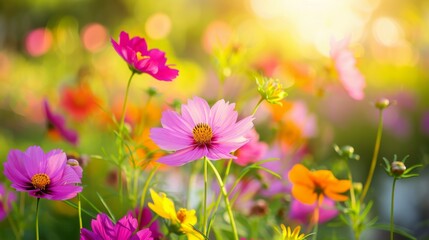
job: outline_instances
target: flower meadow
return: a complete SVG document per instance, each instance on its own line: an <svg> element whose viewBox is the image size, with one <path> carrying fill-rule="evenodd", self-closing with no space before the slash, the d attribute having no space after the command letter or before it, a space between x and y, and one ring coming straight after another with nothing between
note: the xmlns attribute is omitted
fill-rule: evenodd
<svg viewBox="0 0 429 240"><path fill-rule="evenodd" d="M384 1L331 0L309 1L253 0L196 2L187 0L150 2L144 1L90 1L57 3L43 0L25 3L7 2L0 11L0 26L5 29L0 36L0 171L0 239L70 239L93 240L135 239L144 240L180 239L289 240L316 239L324 240L429 239L428 177L429 145L429 83L427 16L429 4L422 1L410 1L393 6Z"/></svg>

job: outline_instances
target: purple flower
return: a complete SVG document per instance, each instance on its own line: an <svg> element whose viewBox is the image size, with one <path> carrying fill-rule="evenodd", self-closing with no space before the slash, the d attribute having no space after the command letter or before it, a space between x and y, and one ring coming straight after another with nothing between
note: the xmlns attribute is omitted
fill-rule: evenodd
<svg viewBox="0 0 429 240"><path fill-rule="evenodd" d="M112 44L117 53L126 61L130 68L133 72L142 73L146 73L159 80L167 81L171 81L178 76L178 70L169 68L169 65L166 65L166 60L165 53L157 49L148 49L145 39L137 36L130 39L128 33L121 31L119 38L119 43L111 39Z"/></svg>
<svg viewBox="0 0 429 240"><path fill-rule="evenodd" d="M196 160L206 157L211 160L216 160L228 158L237 158L229 153L238 149L249 141L245 136L253 127L253 117L249 116L237 122L238 113L234 110L235 104L231 104L222 100L218 100L211 109L205 100L195 96L192 100L188 100L188 105L182 105L181 111L182 115L170 110L164 111L161 120L162 128L152 128L150 132L150 138L161 148L170 151L174 151L174 153L159 158L158 162L173 166L180 166L190 162Z"/></svg>
<svg viewBox="0 0 429 240"><path fill-rule="evenodd" d="M136 232L134 235L134 232L138 225L136 218L132 217L131 213L129 213L119 220L116 224L111 221L109 217L106 214L102 213L98 214L96 219L91 221L91 225L92 231L85 229L86 228L81 229L81 233L80 240L114 240L118 239L125 240L129 239L132 240L154 240L151 236L151 231L147 228Z"/></svg>
<svg viewBox="0 0 429 240"><path fill-rule="evenodd" d="M43 150L38 146L31 146L24 152L17 150L10 150L7 160L4 164L4 175L12 182L11 186L17 190L27 192L32 196L38 198L44 198L54 200L66 200L75 197L78 193L82 191L82 187L80 186L82 174L82 170L80 166L75 164L69 165L67 159L66 155L62 150L56 149L45 154Z"/></svg>
<svg viewBox="0 0 429 240"><path fill-rule="evenodd" d="M313 214L316 207L316 203L308 205L309 204L304 204L297 200L293 198L291 205L289 215L289 219L296 220L303 224L310 222ZM328 221L336 217L339 213L335 206L335 201L328 198L324 198L319 210L319 223L323 223Z"/></svg>
<svg viewBox="0 0 429 240"><path fill-rule="evenodd" d="M160 229L159 224L157 220L153 221L152 220L152 214L149 208L145 207L144 207L141 214L142 214L141 217L140 221L138 225L138 229L142 230L146 227L148 227L152 234L152 236L155 240L162 239L163 235L160 231ZM128 212L134 217L138 219L139 212L140 213L138 208L133 211Z"/></svg>
<svg viewBox="0 0 429 240"><path fill-rule="evenodd" d="M77 132L73 131L74 130L67 129L64 117L60 115L56 114L54 114L51 110L49 105L47 101L45 99L44 103L44 107L47 120L49 134L54 137L54 138L59 136L60 137L64 139L70 143L74 145L77 145L78 141L78 137Z"/></svg>
<svg viewBox="0 0 429 240"><path fill-rule="evenodd" d="M14 192L7 191L3 184L0 183L0 221L2 221L7 215L12 208L12 202L16 201L16 196Z"/></svg>

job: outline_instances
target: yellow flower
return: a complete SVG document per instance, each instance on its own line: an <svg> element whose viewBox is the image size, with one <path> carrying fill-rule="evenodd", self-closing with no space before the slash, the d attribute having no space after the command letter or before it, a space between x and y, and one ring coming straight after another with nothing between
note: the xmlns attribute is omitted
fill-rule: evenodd
<svg viewBox="0 0 429 240"><path fill-rule="evenodd" d="M300 226L294 227L296 228L292 231L290 227L288 226L286 229L285 225L281 224L282 236L281 240L302 240L306 238L305 235L306 234L300 234L301 227Z"/></svg>
<svg viewBox="0 0 429 240"><path fill-rule="evenodd" d="M265 76L257 75L256 77L255 75L257 85L258 87L257 89L263 99L272 104L275 104L282 105L282 100L288 95L285 90L283 86L278 79L270 78Z"/></svg>
<svg viewBox="0 0 429 240"><path fill-rule="evenodd" d="M197 223L197 218L195 214L195 210L188 210L184 208L180 208L176 213L174 202L170 199L163 193L158 194L150 188L150 192L153 202L148 204L149 208L164 219L170 220L172 225L179 229L179 234L186 234L188 239L189 240L202 240L205 238L199 232L195 230L193 226Z"/></svg>

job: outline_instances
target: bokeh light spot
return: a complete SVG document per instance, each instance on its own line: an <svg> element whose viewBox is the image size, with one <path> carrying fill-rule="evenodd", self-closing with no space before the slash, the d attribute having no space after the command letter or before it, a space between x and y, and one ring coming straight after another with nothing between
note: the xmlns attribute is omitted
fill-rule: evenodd
<svg viewBox="0 0 429 240"><path fill-rule="evenodd" d="M169 16L163 13L155 13L148 18L145 25L146 34L151 38L154 39L160 39L164 38L170 33L171 29L171 20Z"/></svg>
<svg viewBox="0 0 429 240"><path fill-rule="evenodd" d="M102 25L98 23L90 23L84 27L81 33L81 39L84 46L89 52L96 52L100 50L106 45L107 39L107 32L106 28Z"/></svg>
<svg viewBox="0 0 429 240"><path fill-rule="evenodd" d="M27 51L30 55L35 57L40 56L44 54L51 48L53 40L52 34L49 29L45 28L40 28L32 30L26 37L25 46Z"/></svg>

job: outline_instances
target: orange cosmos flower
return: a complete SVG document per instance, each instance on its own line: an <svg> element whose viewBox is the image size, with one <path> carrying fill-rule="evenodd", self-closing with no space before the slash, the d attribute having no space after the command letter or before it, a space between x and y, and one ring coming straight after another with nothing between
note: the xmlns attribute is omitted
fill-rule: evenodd
<svg viewBox="0 0 429 240"><path fill-rule="evenodd" d="M99 98L93 94L90 88L87 84L82 84L75 87L66 87L62 90L61 103L62 107L77 121L83 120L98 109Z"/></svg>
<svg viewBox="0 0 429 240"><path fill-rule="evenodd" d="M311 171L307 169L304 165L300 164L296 164L289 172L288 176L293 185L292 190L292 195L299 201L305 204L314 204L318 200L320 205L322 203L324 196L328 197L333 200L338 201L344 201L348 199L348 197L344 195L340 194L345 192L350 189L351 185L351 181L347 180L339 180L335 177L331 171L327 170L323 170Z"/></svg>

